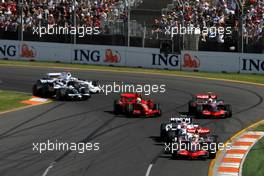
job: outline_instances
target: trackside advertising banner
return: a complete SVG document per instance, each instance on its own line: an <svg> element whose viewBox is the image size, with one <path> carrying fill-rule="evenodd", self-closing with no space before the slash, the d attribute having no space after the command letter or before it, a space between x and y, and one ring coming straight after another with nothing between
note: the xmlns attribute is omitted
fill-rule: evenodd
<svg viewBox="0 0 264 176"><path fill-rule="evenodd" d="M90 45L72 45L70 59L72 63L88 64L101 65L111 65L124 66L125 64L126 52L124 48L114 47Z"/></svg>
<svg viewBox="0 0 264 176"><path fill-rule="evenodd" d="M200 71L219 72L232 72L247 73L251 73L264 74L264 54L256 54L234 53L218 52L184 51L183 50L181 57L181 70L196 70Z"/></svg>
<svg viewBox="0 0 264 176"><path fill-rule="evenodd" d="M71 54L71 49L70 45L66 44L49 43L41 42L25 42L6 40L0 40L0 58L4 58L22 60L30 60L51 61L57 61L70 62L69 57Z"/></svg>
<svg viewBox="0 0 264 176"><path fill-rule="evenodd" d="M128 47L93 45L66 44L58 43L35 42L4 40L0 40L0 59L7 58L7 59L26 60L53 61L57 61L69 63L91 64L98 65L127 66L132 67L153 68L164 69L181 70L192 71L225 72L257 73L264 74L264 54L249 54L231 53L219 52L183 51L181 55L175 54L170 54L166 55L159 52L159 49L148 48Z"/></svg>
<svg viewBox="0 0 264 176"><path fill-rule="evenodd" d="M73 54L71 58L73 63L78 63L102 65L130 66L133 67L155 68L168 69L173 69L180 70L180 55L170 55L166 56L159 53L159 49L158 49L131 47L104 46L79 45L72 45Z"/></svg>
<svg viewBox="0 0 264 176"><path fill-rule="evenodd" d="M264 74L264 54L243 54L245 55L240 55L239 59L240 63L240 72L243 73L253 73Z"/></svg>
<svg viewBox="0 0 264 176"><path fill-rule="evenodd" d="M180 70L180 65L181 59L180 55L174 54L167 54L169 55L161 54L159 51L159 49L141 48L141 50L139 50L136 48L129 48L127 54L128 52L126 63L127 66L137 67L154 68L165 69L169 69Z"/></svg>
<svg viewBox="0 0 264 176"><path fill-rule="evenodd" d="M199 71L218 72L238 72L239 70L239 55L236 53L216 52L186 51L182 51L182 56L181 69L184 70L195 70Z"/></svg>
<svg viewBox="0 0 264 176"><path fill-rule="evenodd" d="M55 61L84 64L105 65L126 66L137 67L150 68L171 69L180 70L180 55L168 55L160 54L158 49L147 48L129 47L106 46L100 45L80 45L55 43L37 42L16 41L4 40L0 40L0 58L4 58L22 60Z"/></svg>

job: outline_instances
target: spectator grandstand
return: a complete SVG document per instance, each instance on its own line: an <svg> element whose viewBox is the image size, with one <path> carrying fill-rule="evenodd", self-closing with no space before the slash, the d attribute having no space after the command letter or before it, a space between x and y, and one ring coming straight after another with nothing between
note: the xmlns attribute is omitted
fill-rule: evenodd
<svg viewBox="0 0 264 176"><path fill-rule="evenodd" d="M35 40L40 41L39 36L32 36L32 31L34 27L46 26L79 27L99 27L101 34L98 36L87 36L83 38L79 38L75 41L72 36L68 35L52 36L42 36L41 41L87 43L88 40L90 44L127 45L128 40L127 37L131 37L130 46L160 47L159 40L171 40L178 47L193 50L205 50L241 52L262 52L264 47L264 32L263 28L264 22L264 0L245 0L242 13L241 8L240 0L160 0L154 3L153 0L16 0L0 0L0 38L7 39L22 40ZM207 33L180 35L173 37L166 35L166 28L171 27L178 27L179 25L184 26L188 26L199 27L200 29L214 27L231 27L232 34L220 34L214 31ZM147 9L150 4L154 4L148 9ZM144 15L144 13L152 15Z"/></svg>
<svg viewBox="0 0 264 176"><path fill-rule="evenodd" d="M227 34L225 33L222 35L214 31L210 31L209 33L204 33L201 31L199 35L197 34L192 36L192 40L190 40L190 36L186 35L184 37L188 39L185 43L185 48L189 49L193 48L187 44L197 44L193 47L202 50L226 50L224 51L233 50L238 51L239 47L239 42L241 42L241 30L242 28L244 41L246 45L246 50L251 48L258 49L260 53L263 48L263 39L264 33L263 29L264 21L264 0L246 0L243 9L243 14L238 5L235 1L213 0L212 1L196 0L183 1L179 0L174 0L172 4L168 4L167 8L162 9L162 16L154 20L151 34L156 38L165 38L171 36L164 36L166 28L178 27L179 25L187 27L187 26L191 26L202 29L205 27L209 28L216 27L216 28L223 27L232 29L232 34ZM256 46L262 46L262 48L256 48Z"/></svg>
<svg viewBox="0 0 264 176"><path fill-rule="evenodd" d="M128 5L125 1L115 0L78 0L74 1L70 0L25 0L21 3L17 3L17 1L7 0L2 0L0 7L0 12L1 16L0 21L0 29L15 31L19 25L23 22L23 26L24 30L31 30L33 26L42 26L53 25L67 27L73 26L75 25L80 26L99 27L103 29L110 23L119 20L127 21L127 9ZM22 20L21 18L21 14L20 10L23 10ZM76 21L73 19L76 18Z"/></svg>

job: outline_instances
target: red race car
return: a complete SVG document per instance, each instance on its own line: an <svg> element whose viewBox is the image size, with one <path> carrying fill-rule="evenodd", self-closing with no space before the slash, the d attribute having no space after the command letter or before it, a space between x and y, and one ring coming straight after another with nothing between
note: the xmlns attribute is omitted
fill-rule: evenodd
<svg viewBox="0 0 264 176"><path fill-rule="evenodd" d="M143 99L141 95L142 94L132 93L122 93L119 99L114 101L114 113L117 114L124 114L130 117L134 116L141 117L139 116L150 117L154 117L161 116L161 112L160 105L156 103L153 102L155 101L148 99Z"/></svg>
<svg viewBox="0 0 264 176"><path fill-rule="evenodd" d="M172 151L172 158L181 158L181 157L193 159L205 159L209 158L210 159L214 159L216 155L218 142L217 140L217 136L211 135L213 136L197 137L193 137L188 139L186 136L179 137L176 143L174 143L174 151ZM214 144L215 147L208 147L212 145L210 144Z"/></svg>
<svg viewBox="0 0 264 176"><path fill-rule="evenodd" d="M189 101L189 114L193 114L197 117L208 118L212 117L216 117L220 118L223 117L227 118L232 116L232 108L230 104L225 104L223 100L218 100L218 96L216 94L209 92L210 93L202 94L197 94L193 100Z"/></svg>

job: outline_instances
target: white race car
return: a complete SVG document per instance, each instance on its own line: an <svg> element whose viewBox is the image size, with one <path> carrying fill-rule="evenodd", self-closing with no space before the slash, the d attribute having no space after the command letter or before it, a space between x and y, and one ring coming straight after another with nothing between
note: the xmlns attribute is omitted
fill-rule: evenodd
<svg viewBox="0 0 264 176"><path fill-rule="evenodd" d="M98 87L96 82L94 81L90 81L78 79L79 78L72 77L71 73L67 72L63 72L61 73L49 73L43 78L38 80L33 86L33 95L43 97L54 97L57 99L75 99L73 98L82 99L87 99L90 97L90 93L99 93L100 91L100 87Z"/></svg>
<svg viewBox="0 0 264 176"><path fill-rule="evenodd" d="M162 123L160 127L160 139L163 141L168 141L170 142L175 139L178 135L182 135L193 134L197 132L202 135L209 134L210 132L211 131L207 128L202 127L197 124L193 124L192 122L192 118L184 115L180 115L179 117L171 118L169 123Z"/></svg>

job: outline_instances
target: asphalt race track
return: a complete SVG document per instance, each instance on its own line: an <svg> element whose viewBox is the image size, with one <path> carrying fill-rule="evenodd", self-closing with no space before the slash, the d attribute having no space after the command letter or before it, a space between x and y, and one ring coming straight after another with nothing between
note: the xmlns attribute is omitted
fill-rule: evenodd
<svg viewBox="0 0 264 176"><path fill-rule="evenodd" d="M114 99L118 97L118 94L111 94L107 96L103 94L94 95L90 100L86 101L65 102L61 101L0 115L0 176L12 176L16 175L25 176L137 176L145 176L151 164L150 176L193 176L207 176L210 160L203 161L199 160L173 160L167 155L161 152L164 147L158 140L160 124L167 121L174 114L187 111L187 104L193 94L208 91L214 91L228 103L233 104L233 117L229 119L195 119L195 122L207 127L220 136L220 141L224 142L237 131L263 118L264 111L263 104L264 89L260 86L192 78L187 78L168 76L149 75L93 71L82 71L72 70L73 75L88 80L99 80L100 84L110 83L116 81L137 84L166 84L166 91L163 95L153 93L150 97L161 103L163 114L161 118L151 118L147 119L137 118L126 118L120 115L116 116L111 112ZM64 71L59 69L29 68L0 66L0 89L14 90L26 92L31 92L32 84L46 73ZM87 151L82 154L75 152L47 151L41 154L33 150L33 142L44 142L48 140L68 142L100 142L100 151Z"/></svg>

